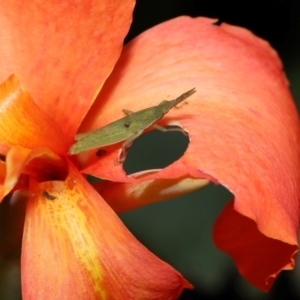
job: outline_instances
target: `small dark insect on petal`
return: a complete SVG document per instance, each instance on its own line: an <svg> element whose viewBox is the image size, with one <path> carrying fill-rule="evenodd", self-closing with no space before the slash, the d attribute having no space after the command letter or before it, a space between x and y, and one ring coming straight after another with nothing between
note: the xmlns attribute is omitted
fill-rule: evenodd
<svg viewBox="0 0 300 300"><path fill-rule="evenodd" d="M6 161L6 156L2 154L0 154L0 160L4 162Z"/></svg>
<svg viewBox="0 0 300 300"><path fill-rule="evenodd" d="M129 128L130 124L128 123L124 123L124 127L127 128Z"/></svg>
<svg viewBox="0 0 300 300"><path fill-rule="evenodd" d="M99 157L100 157L106 154L106 151L104 149L100 149L96 152L96 156Z"/></svg>
<svg viewBox="0 0 300 300"><path fill-rule="evenodd" d="M50 194L46 191L44 191L43 194L43 196L49 200L55 200L56 198L56 197Z"/></svg>

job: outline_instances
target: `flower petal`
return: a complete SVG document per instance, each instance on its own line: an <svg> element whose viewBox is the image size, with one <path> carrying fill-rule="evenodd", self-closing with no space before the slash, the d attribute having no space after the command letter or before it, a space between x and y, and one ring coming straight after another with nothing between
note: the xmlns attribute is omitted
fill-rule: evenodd
<svg viewBox="0 0 300 300"><path fill-rule="evenodd" d="M120 54L123 44L123 40L128 30L132 17L132 12L134 4L134 0L104 1L47 1L42 4L36 0L2 0L0 4L0 26L1 30L0 41L1 46L0 53L0 82L4 80L12 73L16 74L37 103L56 123L60 125L70 144L81 121L113 67Z"/></svg>
<svg viewBox="0 0 300 300"><path fill-rule="evenodd" d="M190 142L187 150L179 160L157 173L146 176L144 180L159 178L178 178L182 177L209 178L227 187L235 196L234 210L255 221L261 233L270 238L276 239L291 245L298 245L297 234L299 221L300 169L300 140L299 119L278 56L268 43L258 38L247 30L225 24L216 27L210 19L181 17L164 23L149 30L128 44L99 97L108 101L101 105L95 104L82 130L90 129L112 121L122 115L121 109L125 108L134 111L159 103L163 98L172 99L191 88L196 87L197 92L188 99L188 104L177 110L173 109L160 123L162 126L177 121L189 134ZM82 170L98 177L119 181L133 181L132 177L128 178L120 166L115 166L114 162L117 155L117 150L102 157L88 166ZM259 270L260 266L258 262L249 260L248 263Z"/></svg>
<svg viewBox="0 0 300 300"><path fill-rule="evenodd" d="M38 296L43 298L56 299L132 299L177 299L183 288L191 288L190 284L185 281L180 274L167 264L163 262L150 252L135 239L105 202L74 167L70 164L69 175L65 182L59 181L46 182L39 184L33 181L31 187L35 194L28 202L23 239L22 266L22 284L24 300L34 299Z"/></svg>
<svg viewBox="0 0 300 300"><path fill-rule="evenodd" d="M93 184L93 186L110 206L115 212L119 213L134 209L145 205L161 201L180 196L187 193L194 191L208 184L209 180L186 178L180 178L178 179L150 180L137 183L119 183L103 181Z"/></svg>
<svg viewBox="0 0 300 300"><path fill-rule="evenodd" d="M268 291L281 270L289 270L294 268L296 256L298 250L298 246L285 243L279 240L269 238L261 233L257 228L255 223L250 219L241 215L234 210L232 200L225 208L215 224L214 229L214 241L218 247L233 257L239 269L240 273L244 276L254 285L264 291Z"/></svg>
<svg viewBox="0 0 300 300"><path fill-rule="evenodd" d="M31 149L38 147L47 147L58 154L66 154L68 145L63 134L60 129L47 114L38 107L33 101L28 92L23 89L15 76L10 76L7 80L0 85L0 154L6 154L9 148L16 145Z"/></svg>
<svg viewBox="0 0 300 300"><path fill-rule="evenodd" d="M66 178L67 172L67 165L65 160L51 151L47 148L36 148L32 150L20 146L16 146L11 148L7 155L6 162L6 172L5 179L3 185L4 192L4 196L8 194L12 190L16 184L22 172L23 173L29 175L36 179L38 182L52 180L56 179L57 180Z"/></svg>

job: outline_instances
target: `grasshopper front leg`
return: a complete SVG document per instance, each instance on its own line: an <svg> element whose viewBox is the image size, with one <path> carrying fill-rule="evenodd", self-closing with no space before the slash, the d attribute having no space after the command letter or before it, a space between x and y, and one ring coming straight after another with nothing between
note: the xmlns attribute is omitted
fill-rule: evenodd
<svg viewBox="0 0 300 300"><path fill-rule="evenodd" d="M142 134L143 130L136 132L133 136L126 140L122 145L122 147L118 155L118 159L115 163L115 165L123 163L125 161L128 150L128 148L132 145L133 141L137 138Z"/></svg>

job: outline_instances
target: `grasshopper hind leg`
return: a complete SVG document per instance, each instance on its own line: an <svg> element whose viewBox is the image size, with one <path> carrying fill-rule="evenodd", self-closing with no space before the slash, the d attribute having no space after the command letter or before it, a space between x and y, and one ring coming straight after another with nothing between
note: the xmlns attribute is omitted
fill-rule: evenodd
<svg viewBox="0 0 300 300"><path fill-rule="evenodd" d="M133 141L137 138L142 134L143 130L140 131L135 133L133 136L126 140L125 141L122 145L122 147L118 155L118 158L116 162L115 160L115 165L123 163L125 161L129 147L132 145Z"/></svg>

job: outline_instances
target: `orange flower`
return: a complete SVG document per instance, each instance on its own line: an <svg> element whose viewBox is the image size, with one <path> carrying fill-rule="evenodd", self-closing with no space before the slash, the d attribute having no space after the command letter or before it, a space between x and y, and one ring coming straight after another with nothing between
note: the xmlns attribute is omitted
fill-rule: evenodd
<svg viewBox="0 0 300 300"><path fill-rule="evenodd" d="M150 252L131 235L112 210L83 177L76 166L76 159L68 156L68 149L81 122L118 58L122 49L123 39L129 28L134 1L86 1L81 3L49 1L42 4L36 1L1 1L1 29L1 81L5 81L0 87L0 120L1 125L0 142L1 154L6 156L6 164L1 163L2 193L8 197L1 205L7 206L7 200L20 201L20 189L29 191L23 236L21 265L22 271L22 292L24 300L41 298L62 299L177 299L183 289L192 287L177 271ZM1 247L2 254L15 244L21 236L19 228L14 227L13 237ZM0 231L10 231L12 220L8 219ZM12 73L16 74L21 82L14 76L7 77Z"/></svg>
<svg viewBox="0 0 300 300"><path fill-rule="evenodd" d="M215 26L210 19L181 17L162 24L142 34L122 49L122 43L130 24L134 1L50 1L44 2L15 0L0 2L1 49L0 88L0 153L6 157L6 163L0 164L2 191L8 201L16 198L20 189L29 191L22 244L22 291L24 300L37 298L62 299L176 299L183 289L192 287L179 273L153 255L130 234L101 196L118 212L167 198L176 193L182 193L202 184L204 179L223 184L235 195L235 201L227 206L217 221L214 234L217 245L233 256L241 273L251 282L263 290L268 290L280 270L292 268L298 247L297 232L299 217L299 121L278 57L268 44L246 30L228 25ZM121 144L114 145L103 157L95 157L95 150L70 158L68 151L76 133L94 129L121 117L123 107L134 111L157 104L162 98L172 99L194 86L198 91L182 110L173 110L159 122L160 125L179 124L189 133L190 145L181 159L159 172L127 177L120 165L114 165ZM93 188L79 172L93 175L108 180Z"/></svg>

